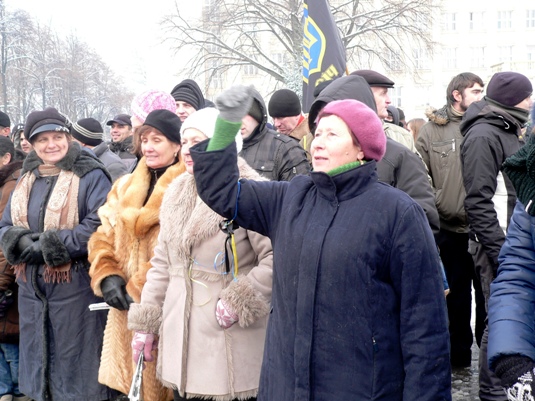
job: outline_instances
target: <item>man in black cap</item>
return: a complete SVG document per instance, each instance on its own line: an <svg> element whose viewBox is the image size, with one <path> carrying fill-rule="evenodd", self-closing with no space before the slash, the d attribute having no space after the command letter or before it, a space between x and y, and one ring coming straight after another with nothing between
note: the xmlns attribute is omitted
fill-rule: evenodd
<svg viewBox="0 0 535 401"><path fill-rule="evenodd" d="M253 89L252 93L253 97L253 101L248 114L242 120L241 132L243 140L243 146L240 156L253 168L262 176L270 180L277 181L288 181L298 174L308 174L310 170L310 164L307 159L304 149L300 146L296 140L276 132L270 129L266 126L267 120L267 116L265 104L263 99L257 91Z"/></svg>
<svg viewBox="0 0 535 401"><path fill-rule="evenodd" d="M191 114L196 111L205 107L206 101L198 84L193 80L189 79L185 79L174 87L171 91L171 94L175 100L176 104L176 113L182 122Z"/></svg>
<svg viewBox="0 0 535 401"><path fill-rule="evenodd" d="M465 112L460 127L460 131L464 138L460 146L463 181L466 194L464 203L469 225L469 248L487 305L490 294L490 285L496 276L498 268L498 256L505 239L505 235L516 201L516 193L509 178L500 170L505 159L514 154L521 148L522 130L528 122L533 88L529 79L524 75L514 72L500 72L493 75L487 86L486 96L481 100L472 103ZM508 399L502 388L501 375L507 371L508 361L495 358L491 367L498 375L491 372L487 363L487 344L491 355L492 346L488 342L488 328L486 328L481 341L479 364L479 393L481 401L494 400L506 401Z"/></svg>
<svg viewBox="0 0 535 401"><path fill-rule="evenodd" d="M393 88L395 83L384 75L372 70L358 70L351 73L350 75L357 75L364 78L372 90L376 102L377 112L380 119L383 120L383 127L387 136L404 145L416 153L416 149L414 144L414 140L410 132L402 128L398 125L384 121L389 118L388 107L391 102L388 92L388 89Z"/></svg>
<svg viewBox="0 0 535 401"><path fill-rule="evenodd" d="M122 159L123 164L125 164L129 172L133 171L137 162L137 157L132 153L133 145L133 131L132 127L131 116L127 114L118 114L106 123L106 125L111 127L110 131L111 141L107 144L110 150Z"/></svg>
<svg viewBox="0 0 535 401"><path fill-rule="evenodd" d="M8 137L10 136L11 128L11 121L8 115L0 110L0 136L4 136Z"/></svg>
<svg viewBox="0 0 535 401"><path fill-rule="evenodd" d="M95 118L83 118L72 124L70 132L74 140L78 142L84 147L92 150L92 151L101 161L109 172L113 182L120 177L128 172L126 165L123 163L121 158L110 150L107 144L103 142L103 129L100 123Z"/></svg>

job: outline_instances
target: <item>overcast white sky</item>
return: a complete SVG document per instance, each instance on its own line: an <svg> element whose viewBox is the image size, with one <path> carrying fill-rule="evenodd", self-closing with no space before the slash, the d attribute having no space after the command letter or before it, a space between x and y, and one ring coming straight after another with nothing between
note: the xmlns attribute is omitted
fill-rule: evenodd
<svg viewBox="0 0 535 401"><path fill-rule="evenodd" d="M91 1L55 0L5 0L6 8L10 11L19 8L28 11L33 19L52 26L52 28L62 36L72 32L100 54L104 61L114 69L116 73L124 78L126 84L136 93L149 88L159 89L168 91L183 78L179 74L180 66L166 46L161 44L163 33L158 24L162 17L169 14L173 7L175 0L150 0L145 2L128 0L95 0ZM178 3L190 8L200 0L177 0Z"/></svg>

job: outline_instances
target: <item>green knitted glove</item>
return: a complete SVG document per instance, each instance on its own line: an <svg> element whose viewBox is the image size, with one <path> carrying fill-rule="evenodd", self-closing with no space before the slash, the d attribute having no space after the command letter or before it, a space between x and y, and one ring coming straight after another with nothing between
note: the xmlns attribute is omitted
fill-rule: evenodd
<svg viewBox="0 0 535 401"><path fill-rule="evenodd" d="M235 123L240 122L248 113L252 104L253 98L251 94L253 86L238 85L234 85L220 94L216 99L215 103L220 113L219 116L224 120Z"/></svg>

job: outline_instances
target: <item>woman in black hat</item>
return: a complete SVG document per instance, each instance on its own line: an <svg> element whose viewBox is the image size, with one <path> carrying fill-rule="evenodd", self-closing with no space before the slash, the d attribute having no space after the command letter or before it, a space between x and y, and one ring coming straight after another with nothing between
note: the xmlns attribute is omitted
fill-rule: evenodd
<svg viewBox="0 0 535 401"><path fill-rule="evenodd" d="M95 294L101 296L112 308L109 312L99 373L99 381L125 394L129 392L134 370L131 357L131 344L133 333L127 329L127 312L132 301L139 303L153 251L156 245L160 228L159 213L164 193L171 182L179 175L185 171L184 163L179 159L181 122L178 116L169 110L162 109L150 112L143 125L136 129L134 140L136 149L134 153L143 155L133 173L125 175L115 182L105 205L100 208L99 214L102 224L91 238L89 243L91 268L90 272L92 279L91 284ZM143 373L143 399L154 401L166 401L173 398L172 393L161 384L157 378L154 364L148 364Z"/></svg>
<svg viewBox="0 0 535 401"><path fill-rule="evenodd" d="M65 401L76 399L91 401L107 400L114 394L109 388L98 383L97 377L106 311L91 312L87 306L99 301L90 288L87 255L87 241L99 224L97 210L105 201L112 182L104 167L95 156L81 149L79 145L71 140L65 118L54 107L30 113L26 121L24 134L35 148L24 161L20 178L4 211L0 225L0 245L9 264L13 265L19 287L20 343L19 390L36 401L48 400Z"/></svg>

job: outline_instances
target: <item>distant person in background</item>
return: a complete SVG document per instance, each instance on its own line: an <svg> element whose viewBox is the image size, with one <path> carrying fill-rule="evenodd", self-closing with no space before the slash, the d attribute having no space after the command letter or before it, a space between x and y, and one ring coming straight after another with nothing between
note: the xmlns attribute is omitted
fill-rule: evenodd
<svg viewBox="0 0 535 401"><path fill-rule="evenodd" d="M21 149L21 146L20 141L21 143L20 137L24 130L24 124L20 123L15 125L11 131L10 138L14 145L15 149Z"/></svg>
<svg viewBox="0 0 535 401"><path fill-rule="evenodd" d="M388 105L387 109L388 117L383 120L390 123L400 126L399 117L399 113L398 109L394 106L392 105Z"/></svg>
<svg viewBox="0 0 535 401"><path fill-rule="evenodd" d="M30 398L21 394L19 388L18 368L19 362L19 325L18 302L18 286L15 280L15 274L12 266L6 260L2 252L0 250L0 401L17 401L30 400ZM0 137L0 216L4 209L20 175L23 161L15 159L15 148L12 142L6 137Z"/></svg>
<svg viewBox="0 0 535 401"><path fill-rule="evenodd" d="M23 130L20 134L20 148L26 155L30 153L33 149L33 147L32 145L25 136L25 135Z"/></svg>
<svg viewBox="0 0 535 401"><path fill-rule="evenodd" d="M273 93L268 104L268 111L273 120L274 126L276 131L296 139L309 155L310 148L310 144L313 140L313 136L308 127L308 115L302 113L302 109L300 100L296 93L288 89L280 89Z"/></svg>
<svg viewBox="0 0 535 401"><path fill-rule="evenodd" d="M420 128L424 125L426 121L422 118L415 118L410 120L407 124L407 128L412 135L414 139L415 143L417 139L419 134Z"/></svg>
<svg viewBox="0 0 535 401"><path fill-rule="evenodd" d="M11 121L8 115L0 110L0 136L10 137L11 129Z"/></svg>
<svg viewBox="0 0 535 401"><path fill-rule="evenodd" d="M110 131L111 141L107 144L110 150L121 158L129 172L135 166L136 160L136 156L132 153L133 147L133 139L132 134L133 132L131 118L129 114L117 114L112 120L107 121L106 125L111 127Z"/></svg>
<svg viewBox="0 0 535 401"><path fill-rule="evenodd" d="M399 116L399 125L404 128L408 130L407 125L407 124L404 111L402 109L398 108L397 108Z"/></svg>
<svg viewBox="0 0 535 401"><path fill-rule="evenodd" d="M103 142L103 129L100 123L95 118L83 118L72 124L70 132L74 140L78 141L82 146L92 150L95 155L99 158L109 172L113 183L121 176L128 172L126 165L122 161L120 157L114 153L108 148L107 144Z"/></svg>
<svg viewBox="0 0 535 401"><path fill-rule="evenodd" d="M187 117L196 111L206 107L206 101L198 84L193 79L185 79L178 84L171 90L171 94L175 102L175 112L179 117L183 123Z"/></svg>

